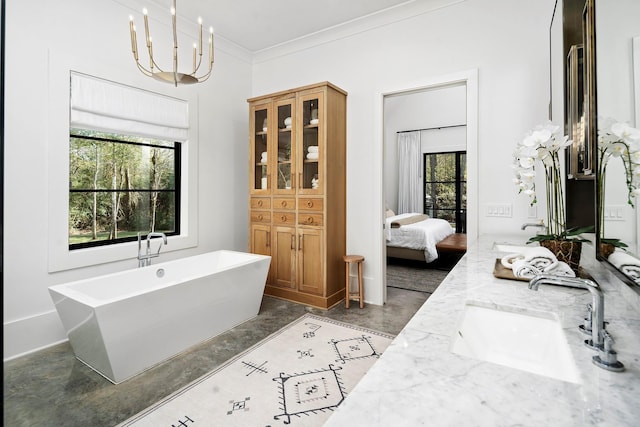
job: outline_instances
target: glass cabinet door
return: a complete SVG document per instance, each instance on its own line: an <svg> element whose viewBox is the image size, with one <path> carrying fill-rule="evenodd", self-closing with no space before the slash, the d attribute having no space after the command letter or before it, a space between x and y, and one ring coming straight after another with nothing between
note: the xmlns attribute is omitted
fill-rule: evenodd
<svg viewBox="0 0 640 427"><path fill-rule="evenodd" d="M295 110L293 107L293 100L289 99L284 101L278 102L276 106L277 114L277 177L274 192L280 194L295 193L295 183L293 182L295 178L295 169L292 160L294 159L295 143L293 135L295 135Z"/></svg>
<svg viewBox="0 0 640 427"><path fill-rule="evenodd" d="M321 194L323 186L323 168L320 166L324 160L322 143L323 139L323 93L316 93L303 96L301 104L302 127L299 159L298 164L300 168L298 175L299 182L298 186L300 193L307 194Z"/></svg>
<svg viewBox="0 0 640 427"><path fill-rule="evenodd" d="M252 164L250 185L253 193L265 193L269 191L269 157L268 159L269 145L269 110L266 105L252 107L251 127L252 147L251 158Z"/></svg>

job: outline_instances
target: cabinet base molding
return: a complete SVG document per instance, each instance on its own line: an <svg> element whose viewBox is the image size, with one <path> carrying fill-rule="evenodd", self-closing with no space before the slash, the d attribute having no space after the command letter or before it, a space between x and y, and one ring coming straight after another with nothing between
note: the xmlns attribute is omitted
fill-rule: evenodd
<svg viewBox="0 0 640 427"><path fill-rule="evenodd" d="M333 294L326 297L301 293L293 289L287 289L273 286L266 284L264 294L270 296L288 301L307 305L324 310L328 310L341 302L345 296L345 291L344 287Z"/></svg>

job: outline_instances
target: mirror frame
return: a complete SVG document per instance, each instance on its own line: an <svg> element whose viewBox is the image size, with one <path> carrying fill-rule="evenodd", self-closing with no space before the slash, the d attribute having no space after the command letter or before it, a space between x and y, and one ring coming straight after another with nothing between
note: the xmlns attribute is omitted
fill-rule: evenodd
<svg viewBox="0 0 640 427"><path fill-rule="evenodd" d="M596 70L597 66L596 51L596 27L595 23L596 7L596 0L585 0L585 13L582 21L586 25L585 30L588 38L585 42L586 55L591 55L585 58L587 65L587 79L591 78L587 85L586 94L588 103L587 108L592 119L589 123L589 131L593 136L596 143L596 154L597 152L597 116L597 83ZM615 276L637 293L640 294L640 284L634 281L619 269L604 256L601 243L601 234L599 213L597 207L605 201L600 199L600 194L596 190L596 224L595 228L596 234L595 238L596 242L596 259L609 270L613 272ZM597 173L599 169L598 164L598 155L595 156L596 178L596 182L599 182L600 178Z"/></svg>

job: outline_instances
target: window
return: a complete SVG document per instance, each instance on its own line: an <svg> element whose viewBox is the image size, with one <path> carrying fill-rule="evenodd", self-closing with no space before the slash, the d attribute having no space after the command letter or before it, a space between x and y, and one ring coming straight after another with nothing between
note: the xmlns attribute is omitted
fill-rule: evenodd
<svg viewBox="0 0 640 427"><path fill-rule="evenodd" d="M432 217L444 219L450 222L455 229L457 233L466 233L466 195L467 191L466 162L466 152L461 150L456 152L430 153L424 153L424 190L425 197L424 212Z"/></svg>
<svg viewBox="0 0 640 427"><path fill-rule="evenodd" d="M136 240L138 232L147 233L152 231L163 232L168 235L180 235L180 182L181 148L178 142L72 128L70 132L69 155L69 250Z"/></svg>

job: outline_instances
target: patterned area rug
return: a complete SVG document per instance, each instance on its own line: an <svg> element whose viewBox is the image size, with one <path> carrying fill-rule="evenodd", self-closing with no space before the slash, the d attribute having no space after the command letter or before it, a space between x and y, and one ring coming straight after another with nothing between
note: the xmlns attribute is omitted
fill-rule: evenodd
<svg viewBox="0 0 640 427"><path fill-rule="evenodd" d="M391 342L393 336L318 316L307 314L300 318L204 376L126 421L118 426L152 427L163 426L242 426L269 427L289 425L294 426L320 426L328 419L331 413L343 400Z"/></svg>

